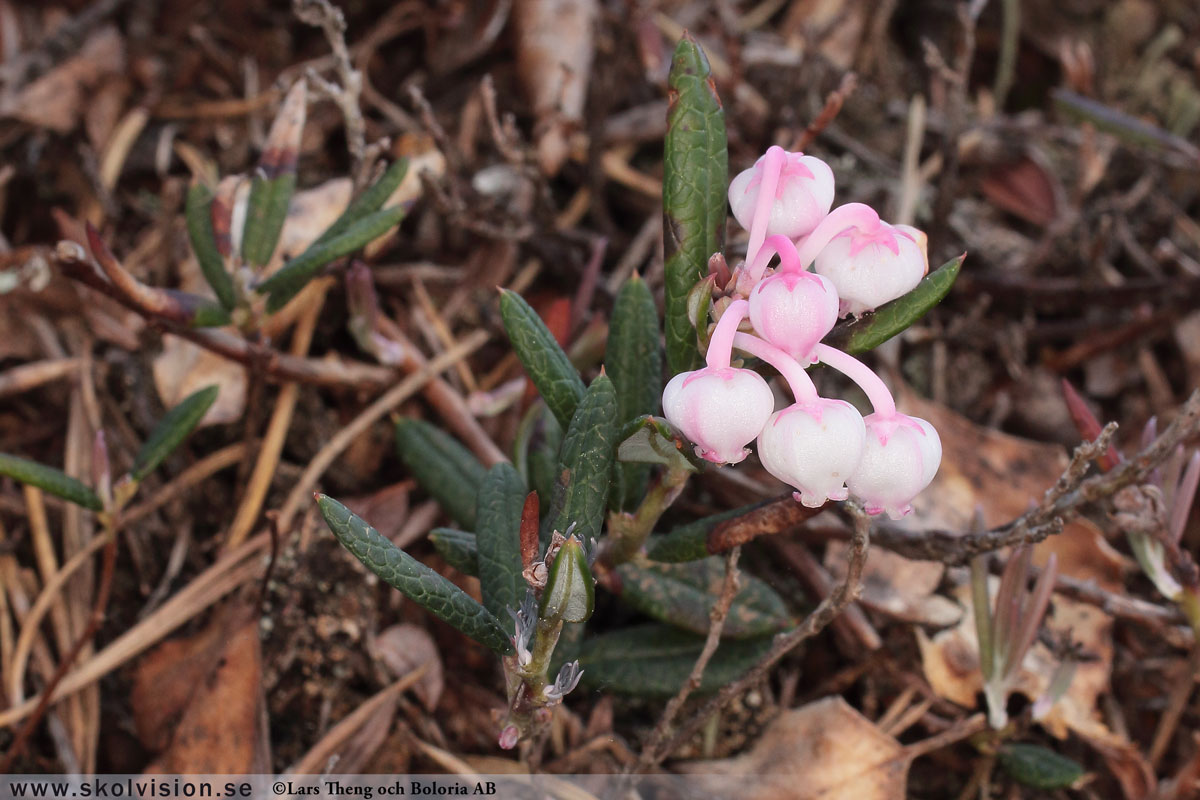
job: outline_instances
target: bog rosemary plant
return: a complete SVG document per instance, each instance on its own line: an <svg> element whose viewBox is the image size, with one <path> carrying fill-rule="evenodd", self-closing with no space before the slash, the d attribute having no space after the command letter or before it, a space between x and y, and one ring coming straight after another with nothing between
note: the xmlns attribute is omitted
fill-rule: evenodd
<svg viewBox="0 0 1200 800"><path fill-rule="evenodd" d="M815 508L856 494L869 512L902 516L939 467L942 446L930 423L900 414L884 382L855 357L907 328L941 300L957 277L961 257L930 273L921 231L887 223L861 202L833 208L834 175L821 159L775 147L729 183L724 119L703 52L687 37L674 52L663 193L667 253L663 328L650 287L636 274L621 287L612 309L604 367L587 381L530 305L515 292L500 291L499 312L510 343L539 395L520 423L510 463L485 469L461 443L428 423L404 418L395 427L400 458L458 527L435 528L429 538L449 565L480 578L481 603L402 551L335 500L318 495L320 510L338 539L371 570L417 603L500 656L509 703L496 724L500 746L508 748L543 731L553 709L577 684L650 695L674 695L702 649L723 564L707 548L707 533L746 508L701 519L655 535L662 517L697 471L742 461L754 440L764 468L795 489L796 502ZM707 692L744 672L769 648L772 636L797 625L792 607L765 582L745 575L699 689ZM597 578L602 589L658 622L587 636ZM821 397L805 369L820 361L860 385L874 409L866 418L844 400ZM726 268L723 237L729 209L750 234L747 255L733 271ZM795 402L776 412L767 365L782 376Z"/></svg>

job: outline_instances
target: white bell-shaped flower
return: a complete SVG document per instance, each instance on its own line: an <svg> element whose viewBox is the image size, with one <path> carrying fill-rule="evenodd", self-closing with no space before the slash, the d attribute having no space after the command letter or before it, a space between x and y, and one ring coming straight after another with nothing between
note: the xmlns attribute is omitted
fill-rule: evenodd
<svg viewBox="0 0 1200 800"><path fill-rule="evenodd" d="M852 405L843 400L820 399L813 403L795 404L772 415L758 437L758 454L763 465L772 475L797 489L793 496L806 507L819 507L829 500L844 500L848 495L846 481L858 466L867 437L863 418Z"/></svg>
<svg viewBox="0 0 1200 800"><path fill-rule="evenodd" d="M840 313L859 315L897 298L915 288L927 271L928 264L923 245L924 235L914 229L881 223L876 230L867 230L851 226L831 239L815 257L814 270L833 282L840 300Z"/></svg>
<svg viewBox="0 0 1200 800"><path fill-rule="evenodd" d="M774 406L774 397L765 380L754 371L729 367L707 367L702 369L678 374L669 381L663 393L662 404L666 419L695 444L698 456L716 463L738 463L749 453L745 446L756 438L771 414Z"/></svg>
<svg viewBox="0 0 1200 800"><path fill-rule="evenodd" d="M862 500L868 514L885 512L893 519L898 519L910 512L912 499L930 484L938 469L942 454L940 438L931 424L925 420L901 414L885 417L873 413L866 417L866 443L859 464L847 482L850 491Z"/></svg>

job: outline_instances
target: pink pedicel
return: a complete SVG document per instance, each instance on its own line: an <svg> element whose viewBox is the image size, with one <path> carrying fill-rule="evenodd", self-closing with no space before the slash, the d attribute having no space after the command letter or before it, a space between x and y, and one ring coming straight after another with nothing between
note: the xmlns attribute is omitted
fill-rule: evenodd
<svg viewBox="0 0 1200 800"><path fill-rule="evenodd" d="M763 465L773 476L797 489L794 498L806 507L817 508L829 500L845 500L848 495L846 481L858 466L867 436L863 418L853 406L843 400L821 399L812 404L796 404L772 415L758 437L758 455Z"/></svg>
<svg viewBox="0 0 1200 800"><path fill-rule="evenodd" d="M871 514L885 512L893 519L898 519L911 512L911 500L930 484L938 469L942 454L940 438L931 424L925 420L901 414L886 416L876 413L865 417L866 441L858 466L847 481L849 490L863 501L866 511Z"/></svg>
<svg viewBox="0 0 1200 800"><path fill-rule="evenodd" d="M727 367L706 367L706 368L677 375L667 384L663 394L663 410L667 420L693 442L698 456L715 463L739 463L749 454L746 447L760 432L774 408L774 397L766 381L752 370Z"/></svg>
<svg viewBox="0 0 1200 800"><path fill-rule="evenodd" d="M828 242L815 257L814 266L815 272L830 279L836 288L840 301L840 315L861 315L903 295L915 288L927 271L928 264L923 245L924 235L908 226L893 226L881 221L876 229L847 228ZM913 232L921 237L919 243Z"/></svg>
<svg viewBox="0 0 1200 800"><path fill-rule="evenodd" d="M765 236L782 235L793 239L810 233L829 211L834 197L834 176L829 166L820 159L798 153L783 152L783 164L778 175L774 196L765 225ZM758 212L760 188L767 181L764 171L768 157L764 155L750 168L738 174L731 182L728 194L733 213L739 224L748 231L752 231L758 219Z"/></svg>
<svg viewBox="0 0 1200 800"><path fill-rule="evenodd" d="M769 342L803 364L812 363L811 353L815 345L827 335L837 321L839 309L839 298L833 284L828 278L808 272L779 271L758 283L749 295L749 316L756 333Z"/></svg>

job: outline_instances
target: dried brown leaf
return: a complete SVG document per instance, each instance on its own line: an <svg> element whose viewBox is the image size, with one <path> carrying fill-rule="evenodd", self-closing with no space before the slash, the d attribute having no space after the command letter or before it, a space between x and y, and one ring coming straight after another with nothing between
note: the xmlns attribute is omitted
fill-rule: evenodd
<svg viewBox="0 0 1200 800"><path fill-rule="evenodd" d="M785 712L771 723L749 753L729 759L703 761L678 765L682 771L704 775L713 788L733 792L727 795L756 800L810 800L844 798L859 800L897 800L904 798L909 761L901 745L852 708L841 697L833 696L816 701L798 709Z"/></svg>
<svg viewBox="0 0 1200 800"><path fill-rule="evenodd" d="M207 627L191 637L166 642L147 654L136 670L131 702L140 739L151 749L162 753L147 769L147 773L200 773L241 774L269 770L262 685L262 657L256 616L249 606L233 604L217 613Z"/></svg>
<svg viewBox="0 0 1200 800"><path fill-rule="evenodd" d="M594 26L598 11L596 0L516 0L513 11L517 42L517 71L522 85L533 107L536 122L534 132L540 166L546 175L556 175L568 156L570 149L569 135L580 127L594 53Z"/></svg>
<svg viewBox="0 0 1200 800"><path fill-rule="evenodd" d="M77 124L84 106L90 103L89 91L108 77L125 71L125 51L123 38L115 26L108 25L100 28L87 37L77 54L61 63L26 86L14 96L3 96L0 100L0 116L16 118L35 126L48 128L59 133L69 133Z"/></svg>
<svg viewBox="0 0 1200 800"><path fill-rule="evenodd" d="M372 643L373 655L384 663L399 679L428 663L428 669L412 689L428 712L436 708L444 688L444 678L442 662L435 643L429 633L422 628L411 624L403 624L390 627L379 634Z"/></svg>
<svg viewBox="0 0 1200 800"><path fill-rule="evenodd" d="M870 553L864 567L862 592L859 601L863 606L901 620L940 628L956 624L962 616L963 610L961 606L935 593L942 579L945 568L941 563L926 561L912 561L882 548L875 548ZM848 562L849 544L834 541L828 545L825 556L825 567L839 580L844 578Z"/></svg>

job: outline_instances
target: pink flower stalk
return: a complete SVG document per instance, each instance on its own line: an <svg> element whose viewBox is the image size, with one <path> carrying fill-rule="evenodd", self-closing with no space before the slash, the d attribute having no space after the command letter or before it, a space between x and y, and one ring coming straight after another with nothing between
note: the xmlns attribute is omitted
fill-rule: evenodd
<svg viewBox="0 0 1200 800"><path fill-rule="evenodd" d="M780 255L781 265L777 271L759 282L749 294L749 316L755 331L773 345L802 363L812 363L812 348L828 334L836 322L839 309L839 298L832 282L824 277L801 269L795 246L788 238L776 235L766 239L763 250L772 249Z"/></svg>
<svg viewBox="0 0 1200 800"><path fill-rule="evenodd" d="M857 467L847 481L848 489L862 499L868 514L886 512L892 519L898 519L911 512L911 500L930 484L940 465L942 447L937 432L928 421L897 412L892 395L880 378L865 365L852 357L827 345L819 344L813 350L820 361L843 373L862 388L875 411L865 418L866 439L862 455Z"/></svg>
<svg viewBox="0 0 1200 800"><path fill-rule="evenodd" d="M829 211L834 197L834 176L828 165L820 159L786 151L774 145L750 168L738 174L731 182L728 194L733 213L738 222L751 233L747 253L747 264L753 261L767 236L782 235L792 239L809 234Z"/></svg>
<svg viewBox="0 0 1200 800"><path fill-rule="evenodd" d="M748 311L748 302L736 299L726 310L718 322L711 339L706 359L708 366L702 369L678 374L669 381L663 393L663 407L666 418L695 444L698 456L716 463L738 463L748 455L747 444L755 439L774 409L774 397L765 380L753 370L731 368L732 346L737 327Z"/></svg>

